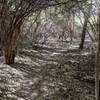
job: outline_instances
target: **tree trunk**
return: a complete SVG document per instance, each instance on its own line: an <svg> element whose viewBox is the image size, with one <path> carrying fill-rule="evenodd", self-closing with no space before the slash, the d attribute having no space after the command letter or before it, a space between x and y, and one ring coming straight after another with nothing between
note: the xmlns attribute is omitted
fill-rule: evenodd
<svg viewBox="0 0 100 100"><path fill-rule="evenodd" d="M86 32L87 30L87 26L88 20L89 19L85 18L83 27L82 34L81 41L79 49L83 49L85 38Z"/></svg>
<svg viewBox="0 0 100 100"><path fill-rule="evenodd" d="M20 34L21 33L15 33L14 35L14 32L12 38L10 35L6 38L3 39L2 43L2 47L3 55L5 58L5 63L9 65L14 63L16 54L17 46L18 38ZM6 37L6 36L5 35L5 37Z"/></svg>
<svg viewBox="0 0 100 100"><path fill-rule="evenodd" d="M96 100L100 100L100 7L99 9L98 15L97 26L98 40L98 45L96 57L96 61L95 72L95 90Z"/></svg>
<svg viewBox="0 0 100 100"><path fill-rule="evenodd" d="M9 44L5 46L4 46L3 50L3 54L5 58L5 63L9 65L14 63L15 59L16 49L16 45L14 44Z"/></svg>
<svg viewBox="0 0 100 100"><path fill-rule="evenodd" d="M95 88L96 100L100 100L100 77L99 79L100 73L100 33L99 34L99 40L97 52L96 58L96 62L95 73ZM100 30L99 28L99 33L100 31ZM100 27L100 26L99 25L99 27Z"/></svg>
<svg viewBox="0 0 100 100"><path fill-rule="evenodd" d="M14 32L11 33L10 31L11 34L7 33L5 34L2 40L2 47L3 55L5 58L5 63L9 65L14 63L15 59L16 51L17 44L20 33L20 25L18 29L17 26L15 30L14 28Z"/></svg>
<svg viewBox="0 0 100 100"><path fill-rule="evenodd" d="M7 33L4 34L1 41L2 41L1 44L2 42L2 47L3 55L5 58L5 63L9 65L14 63L15 59L16 51L17 44L20 34L20 29L22 24L22 20L20 20L16 25L11 27L11 29L9 29Z"/></svg>
<svg viewBox="0 0 100 100"><path fill-rule="evenodd" d="M81 42L79 48L79 49L83 49L84 45L85 38L86 34L88 21L90 17L92 6L92 4L89 4L85 9L86 11L84 13L84 21L82 33Z"/></svg>

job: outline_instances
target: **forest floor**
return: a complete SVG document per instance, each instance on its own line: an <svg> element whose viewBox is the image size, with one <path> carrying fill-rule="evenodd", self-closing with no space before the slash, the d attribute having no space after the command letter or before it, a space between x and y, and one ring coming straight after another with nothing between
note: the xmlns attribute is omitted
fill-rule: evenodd
<svg viewBox="0 0 100 100"><path fill-rule="evenodd" d="M62 43L56 44L51 43L53 44L43 45L39 45L34 48L30 47L23 48L19 50L18 55L16 58L16 63L14 64L9 66L3 63L3 57L0 57L1 64L0 65L0 100L95 100L94 95L94 87L95 83L94 78L94 66L95 58L94 53L90 51L89 45L84 48L86 49L80 50L78 49L78 45L74 43L70 45L69 43Z"/></svg>

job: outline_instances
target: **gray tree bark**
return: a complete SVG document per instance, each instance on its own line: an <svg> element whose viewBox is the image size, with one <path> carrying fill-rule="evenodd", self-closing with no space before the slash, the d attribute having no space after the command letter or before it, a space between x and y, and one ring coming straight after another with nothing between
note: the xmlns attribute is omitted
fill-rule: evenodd
<svg viewBox="0 0 100 100"><path fill-rule="evenodd" d="M83 49L85 39L87 28L88 18L85 18L83 27L82 34L81 41L79 49Z"/></svg>
<svg viewBox="0 0 100 100"><path fill-rule="evenodd" d="M98 15L97 26L98 40L98 44L96 56L96 60L95 71L95 92L96 100L100 100L100 77L99 79L100 75L100 8L99 6Z"/></svg>
<svg viewBox="0 0 100 100"><path fill-rule="evenodd" d="M83 11L84 15L84 21L82 33L80 47L79 45L79 49L83 49L85 38L86 35L88 22L90 17L92 5L90 3L86 9L85 10L87 11Z"/></svg>

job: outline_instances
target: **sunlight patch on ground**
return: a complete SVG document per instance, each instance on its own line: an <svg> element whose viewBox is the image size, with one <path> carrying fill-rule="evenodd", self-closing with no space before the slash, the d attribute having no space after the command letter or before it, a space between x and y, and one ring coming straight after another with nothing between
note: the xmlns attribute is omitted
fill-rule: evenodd
<svg viewBox="0 0 100 100"><path fill-rule="evenodd" d="M37 59L39 64L42 66L49 64L52 64L57 65L59 63L55 61L50 60L52 61L48 60L50 61L47 60Z"/></svg>
<svg viewBox="0 0 100 100"><path fill-rule="evenodd" d="M69 61L72 63L80 63L78 61L74 60L66 60Z"/></svg>
<svg viewBox="0 0 100 100"><path fill-rule="evenodd" d="M39 52L35 50L31 50L23 49L23 51L25 51L29 53L33 52L35 53Z"/></svg>
<svg viewBox="0 0 100 100"><path fill-rule="evenodd" d="M25 95L30 93L29 92L28 90L32 89L31 88L31 86L35 86L33 85L39 81L39 78L38 77L30 78L32 79L25 77L27 74L18 70L15 70L17 69L11 67L11 66L4 64L0 64L0 90L1 88L5 91L2 91L1 89L0 94L3 92L6 94L7 92L7 95L6 96L10 98L12 99L10 100L26 100L22 98L21 98L15 94L16 92L20 91L20 93L24 93ZM33 97L37 96L37 93L32 93L30 95L32 94L32 97L35 96Z"/></svg>
<svg viewBox="0 0 100 100"><path fill-rule="evenodd" d="M6 96L12 99L10 100L14 99L12 100L25 100L25 99L17 97L17 96L10 94L9 94Z"/></svg>
<svg viewBox="0 0 100 100"><path fill-rule="evenodd" d="M26 57L22 57L18 56L16 58L16 62L20 62L18 63L24 62L24 64L33 65L31 66L37 65L35 66L40 66L40 64L33 61L32 60L31 58L24 56Z"/></svg>
<svg viewBox="0 0 100 100"><path fill-rule="evenodd" d="M68 49L72 50L80 47L78 46L80 45L75 45L71 44Z"/></svg>
<svg viewBox="0 0 100 100"><path fill-rule="evenodd" d="M54 52L50 55L53 56L60 55L61 53Z"/></svg>
<svg viewBox="0 0 100 100"><path fill-rule="evenodd" d="M91 54L91 52L83 52L80 54L86 56Z"/></svg>
<svg viewBox="0 0 100 100"><path fill-rule="evenodd" d="M10 73L22 76L23 73L24 75L24 73L13 68L8 65L2 63L1 65L0 63L0 73L3 74L1 73L5 72L5 74L10 74Z"/></svg>

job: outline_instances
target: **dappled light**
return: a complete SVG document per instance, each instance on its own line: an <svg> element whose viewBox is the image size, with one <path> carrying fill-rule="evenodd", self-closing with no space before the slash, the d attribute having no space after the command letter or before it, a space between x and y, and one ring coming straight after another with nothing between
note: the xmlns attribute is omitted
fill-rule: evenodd
<svg viewBox="0 0 100 100"><path fill-rule="evenodd" d="M9 66L5 64L1 64L0 71L1 79L2 83L4 86L1 85L1 87L8 89L3 91L6 91L5 95L9 98L21 100L27 99L27 100L31 99L38 100L44 100L49 99L49 100L53 99L53 100L61 98L65 100L66 98L71 99L69 98L81 99L82 97L86 98L84 99L91 98L91 100L94 100L94 74L94 63L93 65L94 59L94 55L88 54L91 52L85 50L83 51L79 51L77 47L77 49L68 49L66 52L62 49L61 51L58 49L62 47L60 46L55 52L55 47L53 53L53 48L51 53L50 47L48 50L48 46L41 50L28 50L23 49L23 50L19 52L19 56L16 57L15 64L13 64ZM2 81L4 78L4 82Z"/></svg>
<svg viewBox="0 0 100 100"><path fill-rule="evenodd" d="M1 0L0 3L0 100L100 100L100 78L99 80L100 72L100 17L99 0Z"/></svg>

